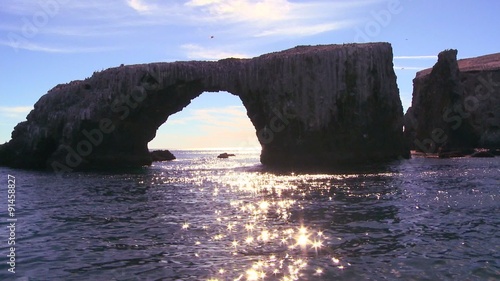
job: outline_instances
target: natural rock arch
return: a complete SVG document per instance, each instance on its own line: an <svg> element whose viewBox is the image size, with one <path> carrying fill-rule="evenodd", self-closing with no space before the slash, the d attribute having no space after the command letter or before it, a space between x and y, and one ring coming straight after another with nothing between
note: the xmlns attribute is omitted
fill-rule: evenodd
<svg viewBox="0 0 500 281"><path fill-rule="evenodd" d="M1 148L2 164L21 167L49 167L57 171L100 167L137 166L152 164L147 145L155 136L157 128L165 122L169 116L181 110L203 92L226 91L240 97L262 146L261 163L273 165L329 165L348 162L379 161L409 156L402 134L403 113L392 62L392 48L387 42L364 44L303 46L250 59L226 59L215 62L198 61L121 66L96 73L90 78L55 87L39 100L25 122L18 124L12 135L12 140Z"/></svg>

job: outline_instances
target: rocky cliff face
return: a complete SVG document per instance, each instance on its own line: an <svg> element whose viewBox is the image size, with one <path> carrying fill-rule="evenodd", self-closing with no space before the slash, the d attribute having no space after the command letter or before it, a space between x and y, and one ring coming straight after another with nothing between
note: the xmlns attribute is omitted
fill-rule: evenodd
<svg viewBox="0 0 500 281"><path fill-rule="evenodd" d="M457 50L448 50L439 54L438 61L434 67L417 73L414 83L414 87L412 105L408 110L405 116L405 134L414 149L428 153L434 153L440 151L469 151L474 148L500 148L500 54L496 54L456 61Z"/></svg>
<svg viewBox="0 0 500 281"><path fill-rule="evenodd" d="M380 161L409 156L402 133L403 113L392 62L392 48L387 42L364 44L303 46L250 59L226 59L215 62L202 62L198 61L121 66L96 73L90 78L55 87L40 99L25 121L15 127L11 141L0 148L0 164L21 167L48 168L58 171L100 167L138 166L152 164L147 145L155 136L157 128L167 120L169 116L181 110L204 91L227 91L240 97L255 128L257 137L262 145L261 162L265 164L288 165L328 165L349 162Z"/></svg>

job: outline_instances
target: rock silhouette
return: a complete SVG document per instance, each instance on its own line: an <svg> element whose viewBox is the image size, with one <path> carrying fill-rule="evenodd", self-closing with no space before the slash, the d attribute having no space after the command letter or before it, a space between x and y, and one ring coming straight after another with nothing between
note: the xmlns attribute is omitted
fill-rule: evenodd
<svg viewBox="0 0 500 281"><path fill-rule="evenodd" d="M57 86L41 97L27 117L27 121L19 123L14 129L11 140L0 148L0 164L26 168L48 168L58 172L90 168L134 167L151 164L152 160L147 145L155 137L157 129L173 114L180 111L203 92L227 91L239 97L246 109L262 147L260 162L269 165L330 165L371 161L382 161L410 156L402 133L403 113L392 62L392 47L387 43L302 46L279 52L267 54L251 59L225 59L214 62L198 61L141 64L117 67L94 73L90 78Z"/></svg>
<svg viewBox="0 0 500 281"><path fill-rule="evenodd" d="M223 153L220 154L216 157L219 158L223 158L223 159L235 156L235 154Z"/></svg>
<svg viewBox="0 0 500 281"><path fill-rule="evenodd" d="M444 152L460 152L464 154L471 154L474 148L486 148L495 149L500 148L500 53L457 61L457 50L446 50L439 54L438 61L432 69L428 69L418 72L414 81L414 87L412 103L405 116L405 134L413 148L427 153Z"/></svg>
<svg viewBox="0 0 500 281"><path fill-rule="evenodd" d="M169 161L174 160L177 158L168 150L156 150L150 152L151 159L153 162L158 161Z"/></svg>

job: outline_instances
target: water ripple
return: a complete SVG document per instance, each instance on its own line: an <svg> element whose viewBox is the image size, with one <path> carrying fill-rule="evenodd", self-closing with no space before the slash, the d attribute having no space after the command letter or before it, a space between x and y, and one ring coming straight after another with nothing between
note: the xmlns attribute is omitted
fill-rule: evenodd
<svg viewBox="0 0 500 281"><path fill-rule="evenodd" d="M258 165L258 154L247 154L222 160L215 157L218 152L181 153L185 158L177 161L161 163L131 173L76 173L61 179L51 174L2 169L3 173L15 174L18 180L18 235L19 276L35 280L77 280L362 280L370 279L441 280L493 280L500 277L500 229L498 184L500 180L500 158L486 159L432 159L418 158L380 166L374 165L339 171L309 171L271 170ZM0 278L4 277L8 267L4 262L0 267ZM4 232L7 224L2 219L0 226ZM4 252L8 249L4 243L0 248ZM5 209L5 202L1 202L0 208Z"/></svg>

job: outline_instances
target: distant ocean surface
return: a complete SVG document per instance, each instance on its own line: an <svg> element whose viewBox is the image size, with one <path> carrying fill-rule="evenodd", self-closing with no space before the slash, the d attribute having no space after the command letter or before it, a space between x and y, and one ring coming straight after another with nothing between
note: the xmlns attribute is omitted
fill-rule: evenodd
<svg viewBox="0 0 500 281"><path fill-rule="evenodd" d="M178 160L158 163L150 167L130 171L73 173L60 177L51 173L0 168L1 185L0 208L0 280L500 280L500 158L431 159L419 157L383 165L374 165L338 170L306 171L275 170L264 167L259 163L259 151L255 150L172 151ZM9 272L9 226L7 208L7 175L15 176L15 219L15 274ZM236 153L228 159L216 159L220 152Z"/></svg>

